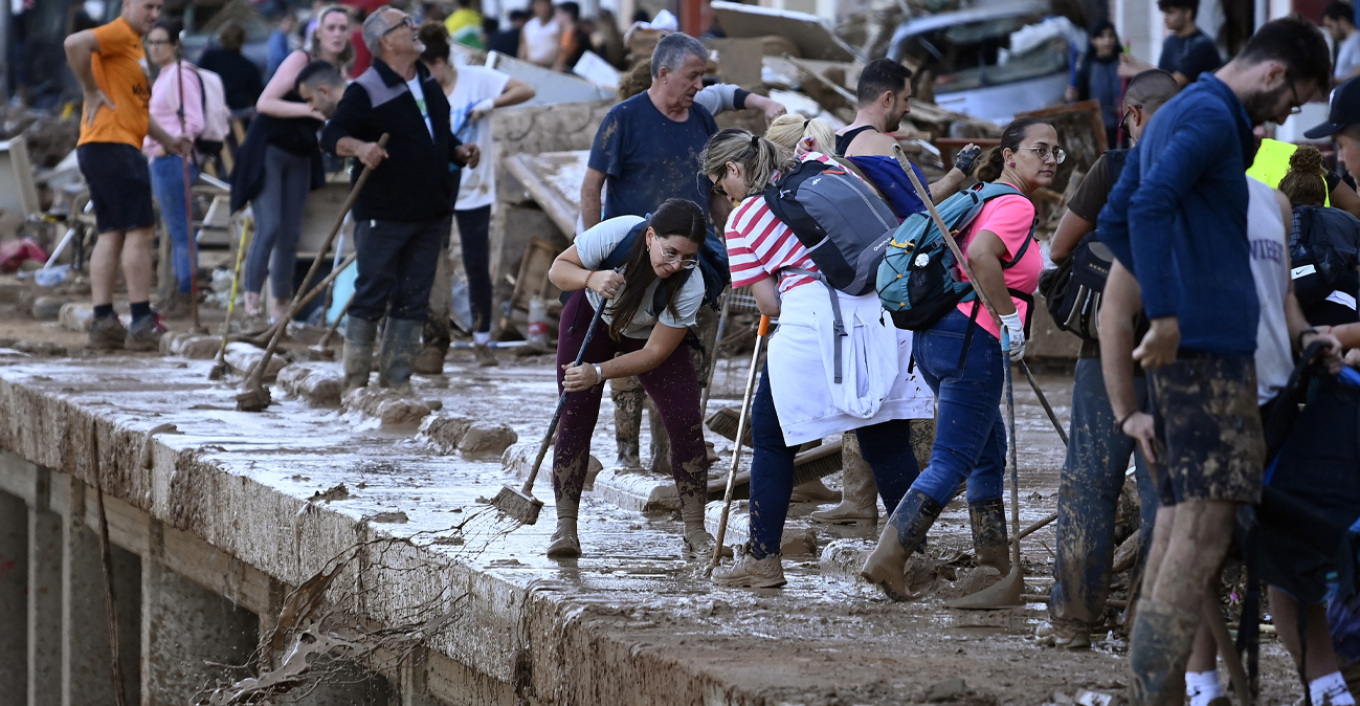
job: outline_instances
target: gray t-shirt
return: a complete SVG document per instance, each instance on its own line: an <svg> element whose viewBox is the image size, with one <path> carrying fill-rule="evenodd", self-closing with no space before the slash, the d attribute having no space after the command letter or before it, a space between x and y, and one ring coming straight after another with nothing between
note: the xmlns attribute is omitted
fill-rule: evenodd
<svg viewBox="0 0 1360 706"><path fill-rule="evenodd" d="M672 277L689 277L673 303L676 314L672 314L669 306L658 315L650 311L655 290L663 281L658 278L649 285L641 306L624 333L627 338L648 339L654 324L659 323L676 328L687 328L695 324L696 314L705 292L702 274L695 268L690 270L681 270ZM645 220L637 216L620 216L602 222L577 236L575 243L582 263L588 270L597 270L618 244L625 239L632 228ZM587 290L587 298L592 307L598 310L604 300L594 290ZM613 321L611 309L607 307L602 317L605 322ZM614 300L623 294L624 289L620 289Z"/></svg>
<svg viewBox="0 0 1360 706"><path fill-rule="evenodd" d="M1247 177L1249 193L1248 220L1248 234L1251 256L1250 261L1260 308L1255 359L1258 391L1258 405L1263 405L1275 397L1287 382L1294 365L1284 305L1290 282L1288 251L1288 234L1273 188L1255 178Z"/></svg>
<svg viewBox="0 0 1360 706"><path fill-rule="evenodd" d="M1360 31L1348 37L1340 43L1334 70L1334 77L1339 80L1348 79L1360 66Z"/></svg>

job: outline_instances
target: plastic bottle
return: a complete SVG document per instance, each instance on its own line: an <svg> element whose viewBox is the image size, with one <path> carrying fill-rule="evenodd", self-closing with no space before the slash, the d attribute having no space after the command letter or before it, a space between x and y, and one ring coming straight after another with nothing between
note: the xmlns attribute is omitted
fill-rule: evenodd
<svg viewBox="0 0 1360 706"><path fill-rule="evenodd" d="M548 327L545 302L541 299L536 297L530 301L529 308L527 337L527 345L542 348L547 348Z"/></svg>

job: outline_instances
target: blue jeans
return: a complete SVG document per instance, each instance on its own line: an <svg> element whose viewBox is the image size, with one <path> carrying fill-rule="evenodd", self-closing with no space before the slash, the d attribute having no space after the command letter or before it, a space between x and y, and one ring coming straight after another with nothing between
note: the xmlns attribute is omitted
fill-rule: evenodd
<svg viewBox="0 0 1360 706"><path fill-rule="evenodd" d="M191 262L189 243L191 226L186 208L186 188L183 158L177 155L168 155L154 158L151 164L151 172L153 191L171 241L172 263L179 293L189 293L192 288L192 278L197 268L197 262ZM198 174L197 167L191 164L189 168L189 185L196 181Z"/></svg>
<svg viewBox="0 0 1360 706"><path fill-rule="evenodd" d="M1002 498L1006 445L1005 430L999 407L1002 398L1004 358L998 340L956 309L929 329L915 333L914 356L923 378L937 397L936 437L930 462L911 487L924 493L943 506L952 499L961 485L967 481L967 502L972 503ZM965 348L965 339L970 325L973 330Z"/></svg>
<svg viewBox="0 0 1360 706"><path fill-rule="evenodd" d="M1068 450L1061 477L1058 499L1057 546L1049 615L1056 620L1092 625L1102 618L1111 576L1116 511L1130 455L1136 452L1136 442L1118 429L1102 376L1100 358L1079 358L1076 367ZM1135 476L1141 503L1140 521L1142 553L1145 557L1159 503L1157 492L1140 452L1135 455ZM1138 376L1134 381L1139 409L1146 409L1146 379Z"/></svg>
<svg viewBox="0 0 1360 706"><path fill-rule="evenodd" d="M750 503L751 554L757 559L779 553L783 530L794 484L794 458L800 446L785 445L771 391L768 370L764 370L752 403L751 425L754 450L751 468ZM871 468L885 507L895 508L917 477L918 467L910 441L910 419L887 421L857 429L856 433L862 455Z"/></svg>

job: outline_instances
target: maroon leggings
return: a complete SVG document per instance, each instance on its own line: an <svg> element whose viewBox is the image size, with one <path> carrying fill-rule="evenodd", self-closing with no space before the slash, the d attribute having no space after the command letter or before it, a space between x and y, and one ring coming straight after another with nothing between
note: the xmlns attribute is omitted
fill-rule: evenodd
<svg viewBox="0 0 1360 706"><path fill-rule="evenodd" d="M671 467L682 503L703 502L706 492L708 463L706 447L702 435L699 386L689 351L682 343L660 366L637 375L644 389L653 400L671 440ZM568 394L556 434L552 477L556 500L580 501L592 437L599 415L603 385L596 385L588 390ZM581 348L594 313L582 290L571 295L562 312L558 339L557 368L558 390L561 395L564 373L563 366L572 364ZM634 352L643 348L645 340L622 337L617 342L610 337L607 322L601 319L585 352L583 363L603 363L618 354Z"/></svg>

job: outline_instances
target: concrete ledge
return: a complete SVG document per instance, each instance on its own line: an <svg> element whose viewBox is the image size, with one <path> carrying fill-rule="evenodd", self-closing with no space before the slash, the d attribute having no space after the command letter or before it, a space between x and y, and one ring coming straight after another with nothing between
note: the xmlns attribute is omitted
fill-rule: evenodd
<svg viewBox="0 0 1360 706"><path fill-rule="evenodd" d="M673 478L612 468L602 470L595 478L594 489L599 498L626 510L644 513L679 512L680 508L679 496Z"/></svg>

